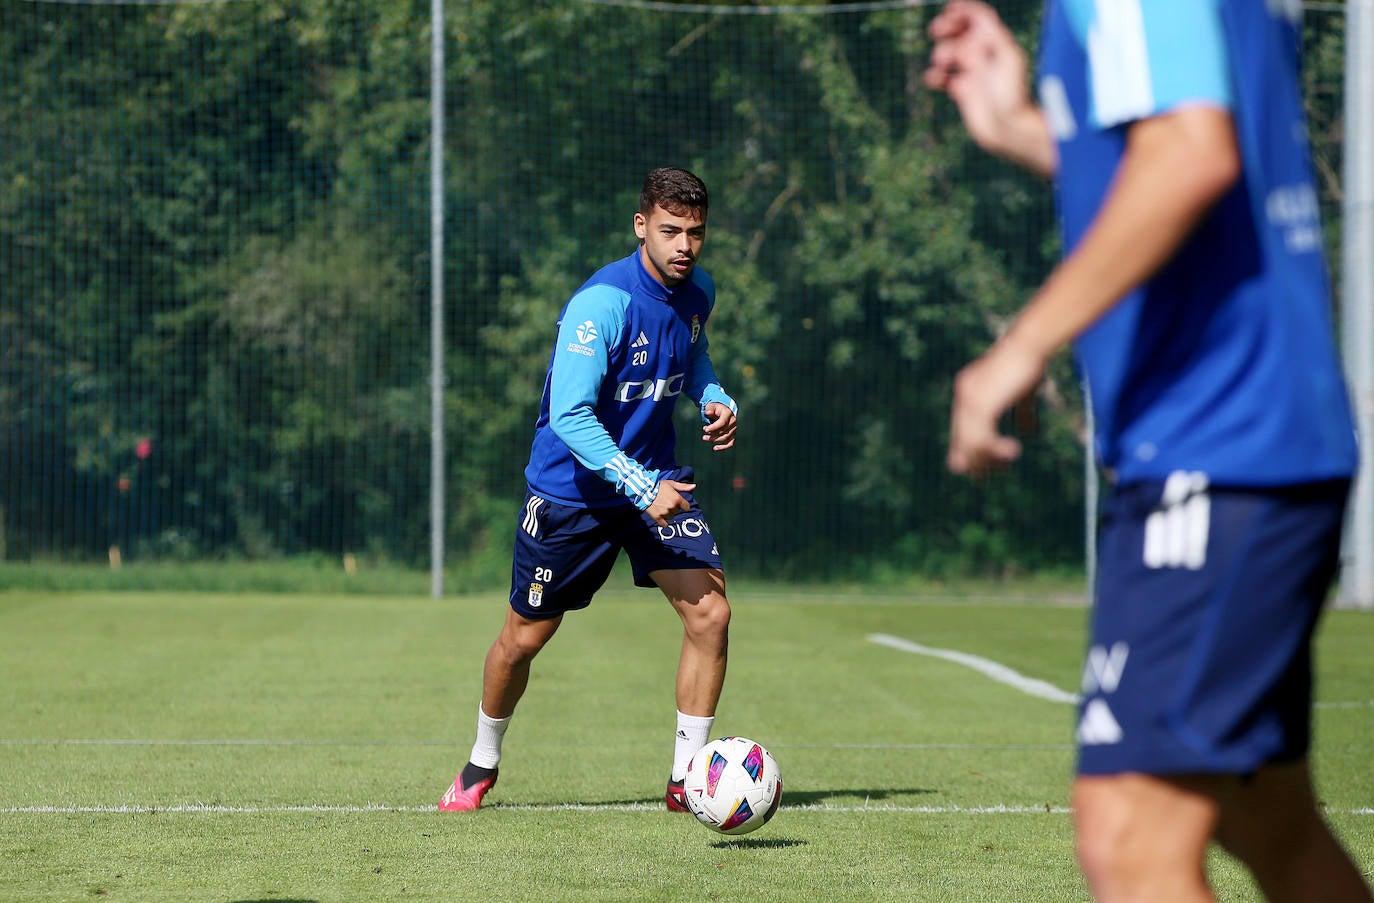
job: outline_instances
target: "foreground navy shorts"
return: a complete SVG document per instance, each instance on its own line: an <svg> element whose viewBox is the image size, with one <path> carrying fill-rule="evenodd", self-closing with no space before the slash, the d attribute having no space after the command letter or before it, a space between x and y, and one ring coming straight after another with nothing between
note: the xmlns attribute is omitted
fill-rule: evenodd
<svg viewBox="0 0 1374 903"><path fill-rule="evenodd" d="M1342 481L1264 490L1209 487L1201 474L1176 473L1166 482L1132 484L1115 492L1104 510L1099 542L1099 573L1089 652L1085 663L1077 731L1079 775L1105 775L1132 771L1153 774L1249 774L1263 765L1304 759L1310 743L1311 639L1338 564L1341 533L1349 483Z"/></svg>
<svg viewBox="0 0 1374 903"><path fill-rule="evenodd" d="M603 509L578 508L560 504L528 493L516 529L510 600L511 609L530 619L544 619L589 606L593 595L606 583L621 549L627 551L636 586L654 587L650 573L657 570L686 569L721 569L722 565L715 540L697 502L689 493L690 510L677 515L662 527L632 505Z"/></svg>

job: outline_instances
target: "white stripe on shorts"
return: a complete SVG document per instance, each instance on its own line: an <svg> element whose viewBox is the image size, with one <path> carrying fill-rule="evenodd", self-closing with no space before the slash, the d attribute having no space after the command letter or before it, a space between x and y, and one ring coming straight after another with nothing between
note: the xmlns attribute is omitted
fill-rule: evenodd
<svg viewBox="0 0 1374 903"><path fill-rule="evenodd" d="M521 527L532 537L537 537L537 513L539 509L546 501L538 496L531 496L527 501L525 507L525 512Z"/></svg>

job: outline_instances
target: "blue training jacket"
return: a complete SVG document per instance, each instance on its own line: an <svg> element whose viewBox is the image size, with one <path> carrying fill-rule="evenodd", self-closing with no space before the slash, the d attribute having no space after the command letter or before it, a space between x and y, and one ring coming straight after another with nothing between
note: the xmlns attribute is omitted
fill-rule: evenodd
<svg viewBox="0 0 1374 903"><path fill-rule="evenodd" d="M598 270L570 300L559 318L558 335L545 383L526 478L533 493L567 505L596 508L631 503L643 510L653 502L660 474L677 468L673 411L680 394L703 406L716 400L735 410L735 404L722 389L710 361L705 326L715 302L715 282L698 265L686 282L670 290L650 275L637 251Z"/></svg>

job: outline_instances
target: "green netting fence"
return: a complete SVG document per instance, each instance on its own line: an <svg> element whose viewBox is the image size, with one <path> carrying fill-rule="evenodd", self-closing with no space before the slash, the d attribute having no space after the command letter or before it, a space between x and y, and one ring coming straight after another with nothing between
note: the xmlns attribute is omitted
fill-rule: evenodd
<svg viewBox="0 0 1374 903"><path fill-rule="evenodd" d="M683 462L697 467L703 502L733 574L794 579L1021 573L1084 567L1085 481L1082 402L1067 358L1056 363L1025 458L1005 479L978 488L943 468L951 376L989 341L1051 265L1057 250L1047 188L970 146L948 102L920 88L932 4L879 3L779 6L470 0L445 7L443 309L444 555L478 582L503 582L526 456L559 307L593 269L633 248L631 221L642 174L663 163L691 167L712 187L710 234L702 260L721 289L710 336L717 369L742 406L738 448L722 456L697 445L693 411L683 411ZM422 568L430 566L431 5L413 0L242 0L192 3L0 2L0 560L134 561L352 556ZM1308 93L1331 247L1338 247L1343 22L1340 7L1323 5L1307 13ZM1040 3L1006 2L1002 13L1032 47Z"/></svg>

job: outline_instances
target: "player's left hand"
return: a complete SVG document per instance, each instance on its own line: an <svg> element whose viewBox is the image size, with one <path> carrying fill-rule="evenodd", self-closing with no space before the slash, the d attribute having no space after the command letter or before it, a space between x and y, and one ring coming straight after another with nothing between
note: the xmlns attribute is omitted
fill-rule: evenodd
<svg viewBox="0 0 1374 903"><path fill-rule="evenodd" d="M979 477L994 469L1002 468L1021 455L1021 441L998 433L998 422L1004 412L1030 396L1043 377L1046 363L1043 357L1021 344L1004 337L984 354L961 370L955 380L947 465L951 472Z"/></svg>
<svg viewBox="0 0 1374 903"><path fill-rule="evenodd" d="M704 442L711 443L713 451L727 450L733 446L738 425L736 414L725 404L718 402L710 402L702 409L708 421L704 425L702 438Z"/></svg>

